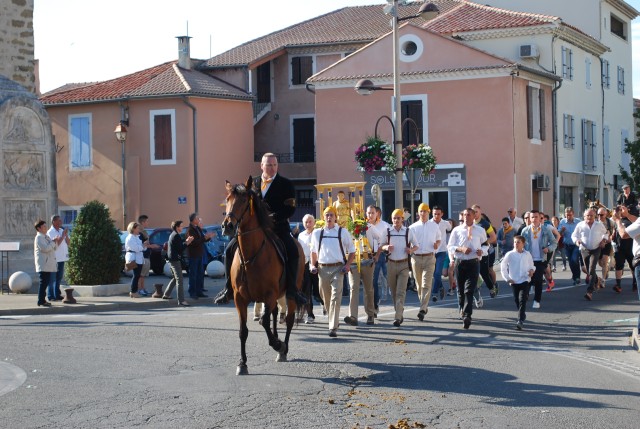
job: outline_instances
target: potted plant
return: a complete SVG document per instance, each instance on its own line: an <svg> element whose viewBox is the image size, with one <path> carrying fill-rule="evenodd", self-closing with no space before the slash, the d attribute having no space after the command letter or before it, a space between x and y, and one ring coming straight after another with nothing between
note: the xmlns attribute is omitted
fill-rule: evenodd
<svg viewBox="0 0 640 429"><path fill-rule="evenodd" d="M424 144L411 144L402 149L402 166L405 171L412 168L421 170L424 176L432 171L436 167L437 160L431 147Z"/></svg>
<svg viewBox="0 0 640 429"><path fill-rule="evenodd" d="M355 152L355 159L358 165L359 170L367 172L378 171L387 169L392 170L395 168L396 162L394 153L392 147L384 141L376 137L369 136L364 144L360 145Z"/></svg>

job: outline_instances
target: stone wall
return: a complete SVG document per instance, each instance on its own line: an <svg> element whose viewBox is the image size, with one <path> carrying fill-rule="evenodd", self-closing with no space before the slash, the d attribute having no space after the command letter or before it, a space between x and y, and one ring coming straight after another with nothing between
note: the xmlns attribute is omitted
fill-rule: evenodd
<svg viewBox="0 0 640 429"><path fill-rule="evenodd" d="M36 93L34 66L34 43L33 18L34 0L0 0L0 74L18 83L29 91Z"/></svg>

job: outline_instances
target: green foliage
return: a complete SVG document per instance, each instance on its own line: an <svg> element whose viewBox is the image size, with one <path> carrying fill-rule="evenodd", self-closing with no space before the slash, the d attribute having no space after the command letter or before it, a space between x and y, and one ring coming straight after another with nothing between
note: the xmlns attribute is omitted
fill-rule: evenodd
<svg viewBox="0 0 640 429"><path fill-rule="evenodd" d="M640 183L640 132L636 132L636 139L632 142L626 139L625 143L624 152L630 155L629 173L619 164L619 170L624 181L629 184L632 190L637 190ZM640 119L640 108L633 115L635 119ZM636 122L636 125L640 126L640 122Z"/></svg>
<svg viewBox="0 0 640 429"><path fill-rule="evenodd" d="M124 262L121 253L121 245L119 233L110 217L109 209L102 203L94 200L84 205L75 221L70 238L69 251L69 260L65 265L66 276L70 285L91 285L119 283L120 275Z"/></svg>

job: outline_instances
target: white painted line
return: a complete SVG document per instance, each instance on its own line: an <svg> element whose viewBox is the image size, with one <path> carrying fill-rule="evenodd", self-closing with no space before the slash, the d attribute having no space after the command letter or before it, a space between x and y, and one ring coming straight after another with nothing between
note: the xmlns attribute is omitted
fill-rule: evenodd
<svg viewBox="0 0 640 429"><path fill-rule="evenodd" d="M10 315L6 316L0 316L0 319L8 319L10 320L15 319L24 319L32 316L30 315Z"/></svg>
<svg viewBox="0 0 640 429"><path fill-rule="evenodd" d="M27 376L24 370L14 365L4 362L0 362L0 396L8 393L14 390L23 384L26 380Z"/></svg>

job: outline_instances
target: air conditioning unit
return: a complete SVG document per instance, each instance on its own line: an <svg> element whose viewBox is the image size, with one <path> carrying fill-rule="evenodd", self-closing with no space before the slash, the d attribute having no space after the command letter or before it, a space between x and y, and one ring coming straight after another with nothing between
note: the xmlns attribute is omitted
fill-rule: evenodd
<svg viewBox="0 0 640 429"><path fill-rule="evenodd" d="M520 58L538 58L540 54L538 50L537 45L533 44L525 44L519 46L519 54Z"/></svg>
<svg viewBox="0 0 640 429"><path fill-rule="evenodd" d="M550 181L549 176L545 175L537 175L535 180L534 183L534 189L536 190L545 191L550 189Z"/></svg>

